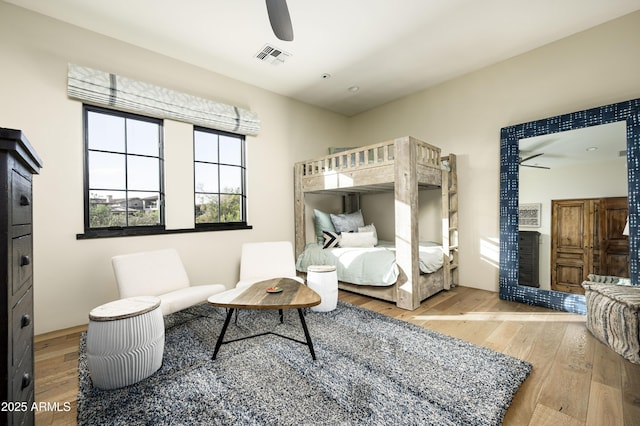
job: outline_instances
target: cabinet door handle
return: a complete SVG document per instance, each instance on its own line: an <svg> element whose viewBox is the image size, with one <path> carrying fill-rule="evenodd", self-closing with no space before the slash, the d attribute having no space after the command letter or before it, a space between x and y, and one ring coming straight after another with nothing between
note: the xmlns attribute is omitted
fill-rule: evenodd
<svg viewBox="0 0 640 426"><path fill-rule="evenodd" d="M23 194L23 195L20 196L20 205L23 206L28 206L31 204L30 200L28 196Z"/></svg>
<svg viewBox="0 0 640 426"><path fill-rule="evenodd" d="M26 266L30 264L30 259L28 255L24 255L22 256L21 257L20 266Z"/></svg>
<svg viewBox="0 0 640 426"><path fill-rule="evenodd" d="M21 318L21 328L24 328L30 325L31 323L31 318L29 314L24 314Z"/></svg>

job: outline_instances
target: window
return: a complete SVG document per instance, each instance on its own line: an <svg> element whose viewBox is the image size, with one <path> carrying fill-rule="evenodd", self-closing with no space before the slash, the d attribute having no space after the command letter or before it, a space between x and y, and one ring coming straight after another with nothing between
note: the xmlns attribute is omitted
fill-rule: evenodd
<svg viewBox="0 0 640 426"><path fill-rule="evenodd" d="M198 127L194 127L194 170L195 192L195 219L196 227L207 227L217 229L232 229L238 227L246 227L245 156L245 136Z"/></svg>
<svg viewBox="0 0 640 426"><path fill-rule="evenodd" d="M101 236L133 235L148 232L152 229L164 229L162 172L163 168L162 129L162 120L84 105L85 151L85 235Z"/></svg>

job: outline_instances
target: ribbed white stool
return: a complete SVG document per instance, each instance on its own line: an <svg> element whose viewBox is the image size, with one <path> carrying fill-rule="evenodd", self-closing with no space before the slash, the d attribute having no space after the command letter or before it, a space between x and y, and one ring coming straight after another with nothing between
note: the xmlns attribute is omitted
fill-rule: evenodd
<svg viewBox="0 0 640 426"><path fill-rule="evenodd" d="M310 265L307 269L307 286L320 295L321 299L321 303L319 305L309 308L313 311L324 312L333 310L337 308L338 291L337 274L335 266L327 265Z"/></svg>
<svg viewBox="0 0 640 426"><path fill-rule="evenodd" d="M90 375L94 386L103 389L114 389L133 384L149 376L159 369L162 363L164 347L164 323L160 307L160 298L145 296L117 300L95 308L89 314L89 324L87 334L87 358Z"/></svg>

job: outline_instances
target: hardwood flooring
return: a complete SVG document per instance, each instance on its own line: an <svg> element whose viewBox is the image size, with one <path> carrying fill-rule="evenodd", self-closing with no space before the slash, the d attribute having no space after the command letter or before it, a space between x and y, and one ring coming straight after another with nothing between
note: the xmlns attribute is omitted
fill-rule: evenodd
<svg viewBox="0 0 640 426"><path fill-rule="evenodd" d="M640 425L640 365L632 364L595 339L585 328L585 317L501 300L495 293L460 286L449 291L440 293L428 299L415 311L402 310L392 304L367 297L340 291L339 298L347 302L481 345L531 362L534 366L531 374L520 388L504 418L504 425ZM36 402L59 403L59 410L43 410L36 413L36 425L72 425L76 424L78 381L77 369L79 336L87 327L77 327L35 337L35 350Z"/></svg>

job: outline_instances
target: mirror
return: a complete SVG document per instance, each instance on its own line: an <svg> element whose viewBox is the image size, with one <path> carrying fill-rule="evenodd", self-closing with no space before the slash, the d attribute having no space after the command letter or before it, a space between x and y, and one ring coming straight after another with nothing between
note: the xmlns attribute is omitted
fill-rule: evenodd
<svg viewBox="0 0 640 426"><path fill-rule="evenodd" d="M551 134L622 121L626 123L627 165L630 233L629 238L630 270L631 282L635 285L640 284L638 277L638 238L637 231L639 210L638 189L640 184L640 99L628 101L502 128L500 147L501 156L500 171L500 256L499 293L500 299L542 306L562 311L586 314L585 296L518 285L519 265L518 231L519 223L519 143L520 139Z"/></svg>
<svg viewBox="0 0 640 426"><path fill-rule="evenodd" d="M628 238L622 235L627 215L626 120L611 123L520 139L519 144L520 167L519 174L519 284L546 289L584 294L581 284L586 274L615 275L629 278L628 249ZM600 224L600 216L607 217L606 223ZM556 214L551 213L555 206Z"/></svg>

